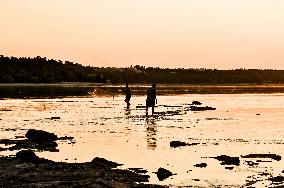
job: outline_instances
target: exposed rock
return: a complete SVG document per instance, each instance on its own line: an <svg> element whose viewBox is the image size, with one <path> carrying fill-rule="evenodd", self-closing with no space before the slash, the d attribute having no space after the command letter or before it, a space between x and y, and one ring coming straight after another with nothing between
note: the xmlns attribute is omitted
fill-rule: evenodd
<svg viewBox="0 0 284 188"><path fill-rule="evenodd" d="M106 166L111 168L115 168L122 165L123 164L119 164L115 162L109 161L103 158L95 157L97 158L95 158L90 162L93 163L94 163Z"/></svg>
<svg viewBox="0 0 284 188"><path fill-rule="evenodd" d="M217 159L219 161L221 161L221 165L234 165L239 166L240 164L240 162L239 157L232 157L224 155L221 155L216 157L211 157Z"/></svg>
<svg viewBox="0 0 284 188"><path fill-rule="evenodd" d="M232 170L234 169L234 166L226 166L225 169Z"/></svg>
<svg viewBox="0 0 284 188"><path fill-rule="evenodd" d="M170 143L170 147L175 147L173 148L183 146L185 146L189 144L184 142L178 141L171 141Z"/></svg>
<svg viewBox="0 0 284 188"><path fill-rule="evenodd" d="M173 173L168 170L163 168L159 168L157 172L156 173L159 180L160 181L162 181L170 176L174 175L172 174Z"/></svg>
<svg viewBox="0 0 284 188"><path fill-rule="evenodd" d="M71 163L55 162L37 157L31 150L17 152L16 156L11 157L0 157L0 170L1 174L0 179L0 187L127 187L144 187L146 186L150 188L155 187L164 187L157 185L144 185L143 182L148 182L149 176L135 173L127 170L113 169L96 162L97 161L82 163Z"/></svg>
<svg viewBox="0 0 284 188"><path fill-rule="evenodd" d="M179 141L171 141L170 143L170 147L175 147L173 148L177 147L186 146L191 146L201 144L199 143L187 143Z"/></svg>
<svg viewBox="0 0 284 188"><path fill-rule="evenodd" d="M251 154L247 155L241 156L243 158L270 158L274 160L280 161L281 160L281 156L274 154Z"/></svg>
<svg viewBox="0 0 284 188"><path fill-rule="evenodd" d="M207 165L206 163L202 163L194 165L196 167L204 168L208 166Z"/></svg>
<svg viewBox="0 0 284 188"><path fill-rule="evenodd" d="M193 179L191 180L199 182L201 180L199 179Z"/></svg>
<svg viewBox="0 0 284 188"><path fill-rule="evenodd" d="M195 105L201 105L202 103L198 101L192 101L192 104Z"/></svg>
<svg viewBox="0 0 284 188"><path fill-rule="evenodd" d="M34 142L39 143L50 143L55 142L58 138L54 133L50 133L42 130L29 129L27 133L26 132L25 137Z"/></svg>
<svg viewBox="0 0 284 188"><path fill-rule="evenodd" d="M60 119L60 117L52 117L49 119L54 120Z"/></svg>
<svg viewBox="0 0 284 188"><path fill-rule="evenodd" d="M63 136L65 137L60 137L56 140L71 140L75 138L71 136Z"/></svg>
<svg viewBox="0 0 284 188"><path fill-rule="evenodd" d="M13 146L6 148L1 148L0 146L0 151L11 150L9 151L24 149L35 149L39 151L45 151L58 152L59 150L55 148L59 145L54 141L59 140L70 140L74 138L75 137L66 137L68 136L58 138L55 134L40 130L30 129L29 129L25 136L28 139L21 139L17 140L9 139L4 139L0 140L0 144L10 145L14 145Z"/></svg>
<svg viewBox="0 0 284 188"><path fill-rule="evenodd" d="M23 150L16 153L16 158L23 162L31 163L36 164L42 161L33 151L29 149L30 150Z"/></svg>
<svg viewBox="0 0 284 188"><path fill-rule="evenodd" d="M190 106L190 110L193 111L201 111L212 110L216 110L216 108L206 106L206 107L191 106Z"/></svg>

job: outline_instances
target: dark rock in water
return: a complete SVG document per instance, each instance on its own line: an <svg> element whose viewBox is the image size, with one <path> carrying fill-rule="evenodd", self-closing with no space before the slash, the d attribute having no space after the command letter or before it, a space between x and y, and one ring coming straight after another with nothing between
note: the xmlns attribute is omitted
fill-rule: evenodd
<svg viewBox="0 0 284 188"><path fill-rule="evenodd" d="M274 177L268 179L274 183L284 183L284 177L282 176L278 176Z"/></svg>
<svg viewBox="0 0 284 188"><path fill-rule="evenodd" d="M226 166L225 169L232 170L234 169L234 166Z"/></svg>
<svg viewBox="0 0 284 188"><path fill-rule="evenodd" d="M46 151L58 152L59 151L55 148L59 145L55 142L35 142L32 140L27 139L25 140L18 140L18 141L15 146L13 146L9 149L17 149L15 150L24 149L34 149Z"/></svg>
<svg viewBox="0 0 284 188"><path fill-rule="evenodd" d="M0 140L0 144L10 145L14 145L8 148L1 148L0 146L0 151L5 151L9 150L10 151L24 149L34 149L40 151L45 151L58 152L59 150L55 148L59 145L54 141L59 140L71 140L75 137L66 137L68 136L58 138L54 133L50 133L45 131L32 129L29 129L25 136L28 139L15 140L11 139L4 139ZM73 143L72 140L71 143Z"/></svg>
<svg viewBox="0 0 284 188"><path fill-rule="evenodd" d="M184 142L178 141L171 141L170 143L170 147L175 147L173 148L183 146L185 146L189 144Z"/></svg>
<svg viewBox="0 0 284 188"><path fill-rule="evenodd" d="M122 165L123 164L119 164L115 162L109 161L103 158L95 157L97 158L95 158L90 162L93 164L97 164L105 166L111 168L115 168Z"/></svg>
<svg viewBox="0 0 284 188"><path fill-rule="evenodd" d="M191 179L194 181L200 181L200 179Z"/></svg>
<svg viewBox="0 0 284 188"><path fill-rule="evenodd" d="M159 168L157 172L156 173L159 180L160 181L162 181L170 176L174 175L172 174L173 173L168 170L163 168Z"/></svg>
<svg viewBox="0 0 284 188"><path fill-rule="evenodd" d="M279 161L281 160L281 156L274 154L251 154L242 156L240 157L244 158L269 158Z"/></svg>
<svg viewBox="0 0 284 188"><path fill-rule="evenodd" d="M188 146L192 146L200 144L201 143L187 143L179 141L171 141L170 143L170 147L174 147L175 149L175 147Z"/></svg>
<svg viewBox="0 0 284 188"><path fill-rule="evenodd" d="M202 103L198 101L193 101L192 104L195 105L201 105Z"/></svg>
<svg viewBox="0 0 284 188"><path fill-rule="evenodd" d="M16 153L16 158L20 160L22 162L24 162L36 164L40 162L40 158L37 156L36 155L32 150L23 150Z"/></svg>
<svg viewBox="0 0 284 188"><path fill-rule="evenodd" d="M54 133L50 133L42 130L29 129L27 133L26 132L25 137L34 142L39 143L50 143L55 142L58 138Z"/></svg>
<svg viewBox="0 0 284 188"><path fill-rule="evenodd" d="M234 165L239 166L240 164L240 162L239 157L232 157L224 155L219 155L221 156L214 157L212 158L218 159L216 160L221 161L221 165Z"/></svg>
<svg viewBox="0 0 284 188"><path fill-rule="evenodd" d="M68 136L63 136L65 137L60 137L56 140L70 140L74 139L74 137Z"/></svg>
<svg viewBox="0 0 284 188"><path fill-rule="evenodd" d="M206 163L202 163L194 165L196 167L204 168L208 166L207 165Z"/></svg>
<svg viewBox="0 0 284 188"><path fill-rule="evenodd" d="M190 110L193 111L201 111L212 110L216 110L216 108L206 106L206 107L191 106L190 106Z"/></svg>

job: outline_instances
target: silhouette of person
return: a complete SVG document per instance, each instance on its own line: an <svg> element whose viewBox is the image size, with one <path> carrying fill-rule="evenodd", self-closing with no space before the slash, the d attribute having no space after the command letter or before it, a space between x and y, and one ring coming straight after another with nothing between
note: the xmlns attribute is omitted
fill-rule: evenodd
<svg viewBox="0 0 284 188"><path fill-rule="evenodd" d="M146 107L146 115L148 115L148 107L152 107L152 116L154 113L154 109L156 102L156 84L152 84L152 87L148 88L147 91Z"/></svg>
<svg viewBox="0 0 284 188"><path fill-rule="evenodd" d="M129 109L130 105L131 91L129 87L128 88L128 83L126 83L126 86L123 90L124 93L126 98L125 99L124 101L127 103L127 109Z"/></svg>

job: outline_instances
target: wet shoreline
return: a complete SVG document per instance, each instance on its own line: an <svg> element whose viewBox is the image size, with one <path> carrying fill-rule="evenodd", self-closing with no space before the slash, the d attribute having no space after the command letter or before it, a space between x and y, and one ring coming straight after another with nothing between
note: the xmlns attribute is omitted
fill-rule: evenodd
<svg viewBox="0 0 284 188"><path fill-rule="evenodd" d="M186 186L207 187L211 185L217 186L233 186L237 187L248 186L272 186L284 184L283 177L283 148L284 144L283 135L283 107L278 104L283 104L283 94L246 94L220 95L213 95L192 95L158 96L158 102L154 115L145 116L145 96L136 96L131 99L130 109L125 109L124 96L102 96L96 97L52 99L13 99L1 100L0 114L1 130L1 138L6 140L0 141L0 145L4 150L0 152L2 156L16 155L19 150L32 148L38 157L58 162L71 163L90 163L96 156L125 165L116 168L149 176L149 183L170 186ZM40 150L34 149L35 145L24 136L30 129L44 130L58 135L56 148L49 148L45 152L40 145ZM163 174L158 176L158 172Z"/></svg>

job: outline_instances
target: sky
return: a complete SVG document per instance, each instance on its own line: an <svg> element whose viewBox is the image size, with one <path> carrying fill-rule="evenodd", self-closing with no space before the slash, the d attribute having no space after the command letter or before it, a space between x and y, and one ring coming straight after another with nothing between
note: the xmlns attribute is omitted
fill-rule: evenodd
<svg viewBox="0 0 284 188"><path fill-rule="evenodd" d="M229 69L243 68L274 69L284 69L284 0L279 0L0 0L0 54L7 56L26 57L40 56L65 61L71 61L85 65L104 67L128 67L132 65L142 65L148 67L181 68L206 68Z"/></svg>

